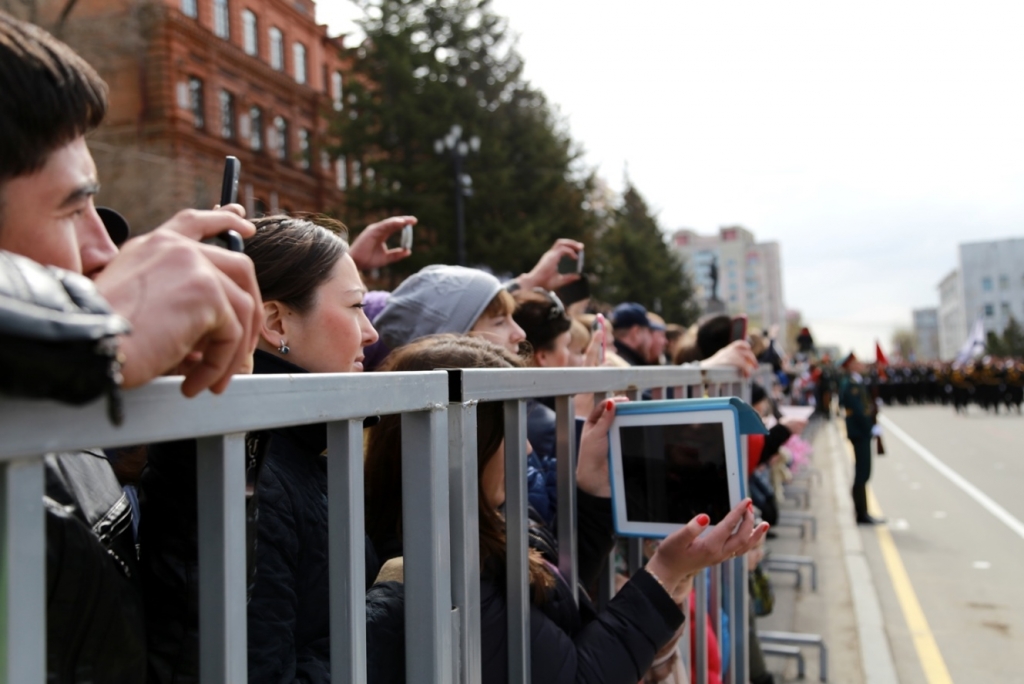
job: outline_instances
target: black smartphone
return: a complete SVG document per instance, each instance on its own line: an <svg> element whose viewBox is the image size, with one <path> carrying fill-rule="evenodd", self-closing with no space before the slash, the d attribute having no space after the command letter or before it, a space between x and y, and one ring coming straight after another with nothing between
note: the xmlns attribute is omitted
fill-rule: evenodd
<svg viewBox="0 0 1024 684"><path fill-rule="evenodd" d="M744 314L732 317L730 341L745 340L747 337L748 317Z"/></svg>
<svg viewBox="0 0 1024 684"><path fill-rule="evenodd" d="M576 259L569 256L565 256L560 259L558 266L558 272L561 274L582 274L584 263L584 251L580 250Z"/></svg>
<svg viewBox="0 0 1024 684"><path fill-rule="evenodd" d="M225 162L220 199L220 207L237 202L238 194L238 186L240 171L240 161L235 157L230 155L225 158ZM244 251L244 244L240 235L236 231L228 230L204 241L231 251L240 252Z"/></svg>
<svg viewBox="0 0 1024 684"><path fill-rule="evenodd" d="M587 299L591 296L589 281L587 274L582 274L579 279L560 288L556 292L559 298L563 303L567 307L577 302Z"/></svg>

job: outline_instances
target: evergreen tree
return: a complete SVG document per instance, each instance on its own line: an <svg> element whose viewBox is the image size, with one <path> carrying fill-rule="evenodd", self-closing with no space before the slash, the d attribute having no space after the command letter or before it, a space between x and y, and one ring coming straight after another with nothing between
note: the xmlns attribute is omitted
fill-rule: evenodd
<svg viewBox="0 0 1024 684"><path fill-rule="evenodd" d="M542 94L522 79L522 62L507 34L506 21L492 12L489 0L361 0L366 16L361 22L367 38L363 45L352 50L353 66L343 110L335 114L332 135L339 141L334 152L359 165L361 172L352 171L343 218L356 226L398 211L418 216L414 255L392 268L406 274L430 263L456 263L454 194L457 186L450 156L435 152L435 141L445 137L454 123L462 127L464 140L478 135L481 149L465 158L464 173L471 175L473 194L465 200L467 263L487 266L497 272L518 274L528 269L558 236L588 241L595 227L594 216L582 208L591 179L575 170L579 153Z"/></svg>
<svg viewBox="0 0 1024 684"><path fill-rule="evenodd" d="M593 289L596 297L610 303L634 301L663 316L667 321L688 325L697 319L699 312L694 296L694 286L679 257L667 245L664 235L642 196L632 184L628 183L620 206L611 213L597 243L597 259L592 262L597 277Z"/></svg>
<svg viewBox="0 0 1024 684"><path fill-rule="evenodd" d="M1020 358L1024 357L1024 330L1012 315L1001 335L991 331L987 334L986 349L987 353L996 356L1013 357Z"/></svg>

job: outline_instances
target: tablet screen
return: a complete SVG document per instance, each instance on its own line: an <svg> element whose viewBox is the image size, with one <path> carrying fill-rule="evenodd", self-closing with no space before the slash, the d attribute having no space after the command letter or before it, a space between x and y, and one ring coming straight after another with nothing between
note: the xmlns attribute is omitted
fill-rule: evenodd
<svg viewBox="0 0 1024 684"><path fill-rule="evenodd" d="M627 518L630 522L646 522L684 525L699 513L708 513L713 524L717 523L730 511L730 502L724 428L722 423L695 423L666 425L620 426L620 435Z"/></svg>

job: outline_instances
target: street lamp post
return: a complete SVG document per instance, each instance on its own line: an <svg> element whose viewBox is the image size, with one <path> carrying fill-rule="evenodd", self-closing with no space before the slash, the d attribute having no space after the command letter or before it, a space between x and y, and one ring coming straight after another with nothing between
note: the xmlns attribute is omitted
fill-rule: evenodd
<svg viewBox="0 0 1024 684"><path fill-rule="evenodd" d="M462 139L463 128L455 123L444 138L435 140L434 145L435 152L440 156L446 152L451 156L455 183L455 200L457 255L457 263L462 266L466 265L464 206L464 198L472 195L472 178L467 174L463 173L463 162L470 152L478 152L480 147L480 140L478 136L471 136L468 141Z"/></svg>

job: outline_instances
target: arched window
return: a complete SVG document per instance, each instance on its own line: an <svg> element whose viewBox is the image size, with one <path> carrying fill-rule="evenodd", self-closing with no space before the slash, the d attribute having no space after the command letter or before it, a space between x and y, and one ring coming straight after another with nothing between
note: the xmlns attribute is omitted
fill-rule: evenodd
<svg viewBox="0 0 1024 684"><path fill-rule="evenodd" d="M230 28L228 0L214 0L213 4L214 8L214 31L217 36L224 39L230 38Z"/></svg>
<svg viewBox="0 0 1024 684"><path fill-rule="evenodd" d="M246 53L253 56L258 56L258 23L256 15L249 8L242 11L243 27L243 46Z"/></svg>
<svg viewBox="0 0 1024 684"><path fill-rule="evenodd" d="M263 149L263 128L264 124L262 111L259 107L253 106L249 109L250 125L249 140L252 151L260 151Z"/></svg>
<svg viewBox="0 0 1024 684"><path fill-rule="evenodd" d="M306 47L301 43L297 42L293 44L293 61L294 77L296 82L302 84L307 83Z"/></svg>
<svg viewBox="0 0 1024 684"><path fill-rule="evenodd" d="M343 80L341 72L337 71L333 71L331 78L331 93L333 104L334 111L341 111L343 108Z"/></svg>
<svg viewBox="0 0 1024 684"><path fill-rule="evenodd" d="M275 143L277 158L283 161L287 160L289 155L289 128L288 123L282 116L276 116L273 121L273 125L275 133Z"/></svg>
<svg viewBox="0 0 1024 684"><path fill-rule="evenodd" d="M271 27L269 31L270 45L270 64L273 69L280 71L284 70L284 57L283 36L281 31L276 27Z"/></svg>

